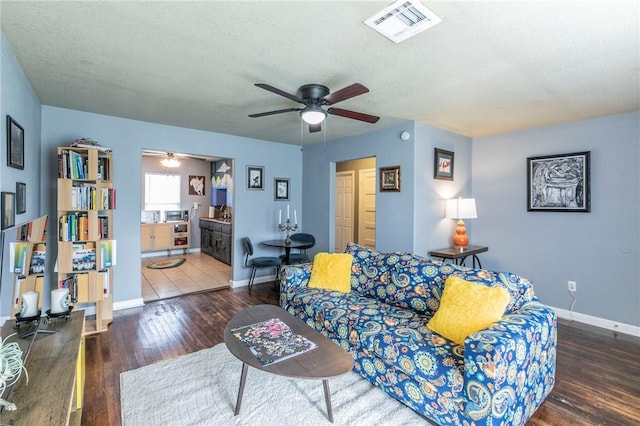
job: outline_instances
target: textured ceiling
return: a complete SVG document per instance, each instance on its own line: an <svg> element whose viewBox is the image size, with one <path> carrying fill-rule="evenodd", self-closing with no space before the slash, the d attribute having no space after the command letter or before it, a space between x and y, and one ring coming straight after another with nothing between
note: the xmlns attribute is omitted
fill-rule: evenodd
<svg viewBox="0 0 640 426"><path fill-rule="evenodd" d="M640 77L639 2L603 1L532 1L422 2L444 22L398 45L365 26L362 22L392 1L206 2L1 2L2 29L42 104L147 121L295 144L301 144L301 122L297 112L252 119L247 114L299 106L299 104L252 85L265 82L292 94L305 83L322 83L334 91L358 81L368 87L371 92L340 103L338 107L383 117L374 125L329 115L325 134L304 132L304 144L372 131L405 120L414 120L469 136L480 136L607 115L640 110Z"/></svg>

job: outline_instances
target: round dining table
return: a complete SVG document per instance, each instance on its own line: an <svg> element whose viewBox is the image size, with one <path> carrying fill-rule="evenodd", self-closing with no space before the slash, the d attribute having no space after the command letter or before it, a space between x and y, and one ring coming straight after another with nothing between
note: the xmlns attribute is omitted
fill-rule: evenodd
<svg viewBox="0 0 640 426"><path fill-rule="evenodd" d="M285 242L285 239L275 239L273 240L262 241L261 244L267 246L271 247L284 248L285 252L284 263L288 265L290 262L290 254L292 248L302 249L306 249L312 247L313 243L306 242L302 241L297 241L293 240L288 243Z"/></svg>

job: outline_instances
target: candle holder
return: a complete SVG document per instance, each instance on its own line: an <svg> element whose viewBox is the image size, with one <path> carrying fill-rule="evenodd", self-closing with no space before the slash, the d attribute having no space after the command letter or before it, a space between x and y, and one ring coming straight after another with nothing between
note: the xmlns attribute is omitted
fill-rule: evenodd
<svg viewBox="0 0 640 426"><path fill-rule="evenodd" d="M291 223L290 219L287 219L285 224L278 224L277 226L277 230L286 232L285 243L287 245L291 243L290 232L291 231L295 231L299 228L298 227L297 223L293 225L291 225Z"/></svg>

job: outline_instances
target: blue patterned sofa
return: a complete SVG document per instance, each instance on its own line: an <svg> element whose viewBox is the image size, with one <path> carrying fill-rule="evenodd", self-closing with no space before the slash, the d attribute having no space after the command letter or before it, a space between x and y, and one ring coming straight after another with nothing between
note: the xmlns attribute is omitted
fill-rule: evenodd
<svg viewBox="0 0 640 426"><path fill-rule="evenodd" d="M281 278L280 303L282 307L337 343L354 357L356 371L389 394L428 418L442 425L522 425L530 418L552 389L555 383L556 317L553 311L539 302L529 281L511 273L501 273L446 264L406 253L381 253L350 243L345 252L352 254L351 292L347 293L307 287L313 265L307 264L286 267ZM463 345L456 344L430 330L426 325L438 308L446 277L455 274L468 281L504 286L511 296L502 320L467 337Z"/></svg>

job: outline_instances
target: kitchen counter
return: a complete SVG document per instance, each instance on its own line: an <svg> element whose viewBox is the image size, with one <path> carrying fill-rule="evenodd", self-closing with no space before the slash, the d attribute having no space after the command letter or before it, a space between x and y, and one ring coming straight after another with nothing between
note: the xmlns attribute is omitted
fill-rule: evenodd
<svg viewBox="0 0 640 426"><path fill-rule="evenodd" d="M218 223L225 224L231 224L231 220L229 219L225 220L221 219L204 217L200 217L199 219L205 221Z"/></svg>

